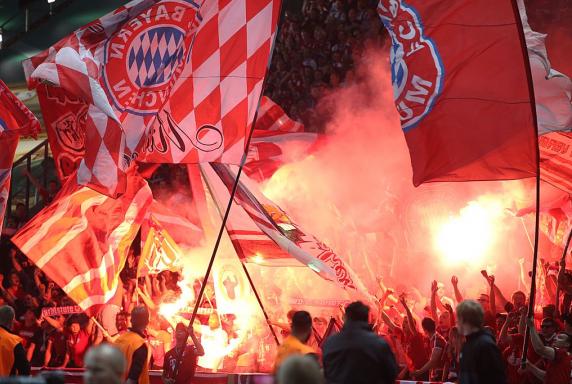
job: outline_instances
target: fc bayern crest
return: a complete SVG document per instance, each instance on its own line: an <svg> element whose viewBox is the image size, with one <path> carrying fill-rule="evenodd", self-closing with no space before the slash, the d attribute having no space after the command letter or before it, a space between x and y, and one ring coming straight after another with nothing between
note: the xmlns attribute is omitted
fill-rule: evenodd
<svg viewBox="0 0 572 384"><path fill-rule="evenodd" d="M191 32L195 30L198 24L198 7L193 1L172 0L161 2L138 14L128 21L107 42L105 48L105 65L103 70L104 84L107 92L117 109L128 112L143 115L156 113L164 103L169 89L177 79L188 59L192 43Z"/></svg>
<svg viewBox="0 0 572 384"><path fill-rule="evenodd" d="M404 131L414 128L431 110L442 90L444 67L434 42L425 36L422 21L415 9L402 0L380 0L378 8L378 12L392 39L391 59L394 98Z"/></svg>

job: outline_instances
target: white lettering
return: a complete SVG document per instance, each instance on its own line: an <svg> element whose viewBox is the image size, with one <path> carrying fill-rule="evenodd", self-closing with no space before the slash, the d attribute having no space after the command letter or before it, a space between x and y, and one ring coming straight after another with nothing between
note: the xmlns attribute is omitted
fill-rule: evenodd
<svg viewBox="0 0 572 384"><path fill-rule="evenodd" d="M150 92L146 94L148 101L145 103L146 107L152 107L156 104L157 98L155 92Z"/></svg>
<svg viewBox="0 0 572 384"><path fill-rule="evenodd" d="M129 37L132 33L130 30L126 29L122 29L119 33L118 36L124 41L122 42L127 42L127 41Z"/></svg>
<svg viewBox="0 0 572 384"><path fill-rule="evenodd" d="M157 13L155 17L155 21L158 21L162 19L169 20L169 15L165 6L163 5L159 5L157 9Z"/></svg>
<svg viewBox="0 0 572 384"><path fill-rule="evenodd" d="M410 120L413 116L413 111L402 101L397 105L397 109L401 120L404 121Z"/></svg>
<svg viewBox="0 0 572 384"><path fill-rule="evenodd" d="M171 16L172 19L178 22L180 22L182 19L184 15L185 11L185 7L179 6L178 6L174 8L174 11L172 15Z"/></svg>
<svg viewBox="0 0 572 384"><path fill-rule="evenodd" d="M416 75L414 75L412 79L411 83L414 88L407 91L405 98L406 100L420 104L425 104L426 100L426 97L429 93L429 91L433 84L432 82L425 80Z"/></svg>
<svg viewBox="0 0 572 384"><path fill-rule="evenodd" d="M127 84L125 79L123 79L116 83L113 87L113 88L115 92L119 92L119 98L124 98L127 94L131 93L131 89L129 85Z"/></svg>
<svg viewBox="0 0 572 384"><path fill-rule="evenodd" d="M125 47L123 44L113 43L111 45L111 52L110 57L112 58L119 59L123 59L123 54Z"/></svg>
<svg viewBox="0 0 572 384"><path fill-rule="evenodd" d="M139 29L143 24L139 18L133 18L129 23L130 27L134 29L135 30Z"/></svg>

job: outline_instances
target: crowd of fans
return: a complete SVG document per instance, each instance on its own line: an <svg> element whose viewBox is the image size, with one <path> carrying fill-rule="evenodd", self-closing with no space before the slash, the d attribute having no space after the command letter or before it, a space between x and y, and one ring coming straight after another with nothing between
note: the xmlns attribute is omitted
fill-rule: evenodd
<svg viewBox="0 0 572 384"><path fill-rule="evenodd" d="M274 53L265 91L266 95L281 106L291 118L303 122L308 130L320 130L321 124L313 119L312 109L320 98L328 89L332 89L352 83L355 75L354 68L355 61L361 57L367 45L381 45L387 36L376 10L378 3L372 0L311 0L305 2L300 12L287 12L282 22Z"/></svg>

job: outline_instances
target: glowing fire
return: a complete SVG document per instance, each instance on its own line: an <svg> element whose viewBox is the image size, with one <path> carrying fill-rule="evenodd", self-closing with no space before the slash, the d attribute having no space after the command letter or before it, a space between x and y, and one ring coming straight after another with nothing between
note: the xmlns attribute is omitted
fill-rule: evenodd
<svg viewBox="0 0 572 384"><path fill-rule="evenodd" d="M434 245L436 249L442 257L444 262L448 265L470 264L475 265L483 265L485 258L495 242L500 222L499 220L503 211L501 202L489 200L485 202L472 201L465 207L461 209L458 215L449 217L437 230L434 237Z"/></svg>

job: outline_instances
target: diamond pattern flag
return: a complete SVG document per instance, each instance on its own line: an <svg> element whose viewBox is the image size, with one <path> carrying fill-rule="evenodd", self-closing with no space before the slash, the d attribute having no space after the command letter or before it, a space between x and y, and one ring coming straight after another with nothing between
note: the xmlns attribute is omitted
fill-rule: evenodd
<svg viewBox="0 0 572 384"><path fill-rule="evenodd" d="M1 150L0 155L0 232L1 232L10 191L11 171L14 158L20 135L34 135L38 133L40 128L39 122L35 117L15 95L11 93L6 84L0 80L0 146Z"/></svg>
<svg viewBox="0 0 572 384"><path fill-rule="evenodd" d="M46 51L26 61L24 65L30 87L36 87L39 81L48 81L83 99L89 105L86 121L86 152L78 171L78 182L113 197L125 191L125 173L134 160L156 163L171 163L211 161L238 163L244 151L245 136L249 129L257 106L275 32L280 0L199 0L134 0L113 12L81 28Z"/></svg>

